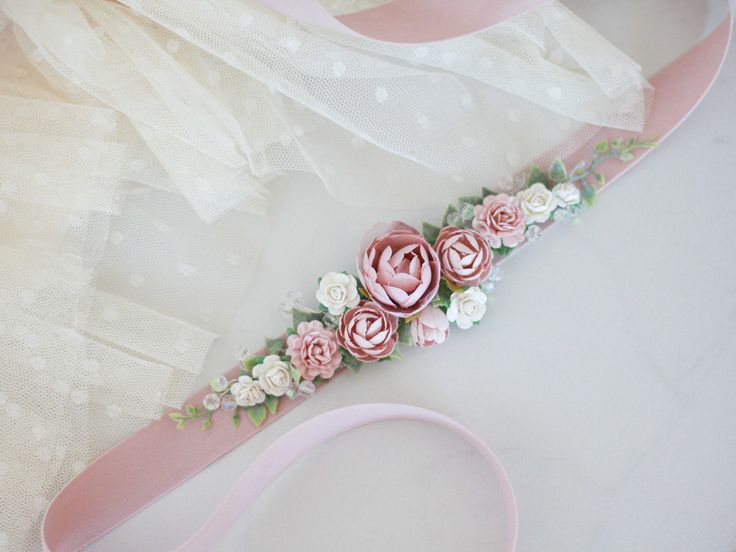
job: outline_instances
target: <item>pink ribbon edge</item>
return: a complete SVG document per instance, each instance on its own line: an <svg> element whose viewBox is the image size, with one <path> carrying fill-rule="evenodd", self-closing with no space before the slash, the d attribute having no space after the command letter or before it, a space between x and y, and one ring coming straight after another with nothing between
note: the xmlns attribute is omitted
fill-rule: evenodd
<svg viewBox="0 0 736 552"><path fill-rule="evenodd" d="M180 432L168 418L164 417L115 446L66 485L54 499L46 512L42 525L43 550L47 551L64 552L77 549L95 540L198 472L224 454L249 438L259 430L253 427L205 432L192 427ZM725 59L732 33L732 14L728 15L711 34L652 78L656 93L655 101L643 135L663 140L680 125L702 100L716 78ZM565 161L572 162L590 153L598 141L617 137L620 133L614 129L603 129ZM620 176L633 165L609 160L601 167L608 176L609 183ZM280 412L269 420L268 425L301 402L289 401L280 408ZM205 389L191 396L191 402L201 402ZM639 162L649 151L638 154L634 162ZM140 479L142 465L148 478ZM238 370L236 366L228 374L235 375Z"/></svg>
<svg viewBox="0 0 736 552"><path fill-rule="evenodd" d="M433 411L413 406L383 403L355 405L332 410L312 418L286 433L259 455L238 480L232 490L227 494L200 529L187 541L176 548L176 552L204 552L210 549L237 520L240 516L279 475L300 458L321 444L343 433L372 423L393 420L405 420L425 422L447 429L459 435L472 445L491 468L498 480L507 513L506 532L506 552L513 552L518 538L518 516L516 499L508 476L500 461L490 448L468 429L450 418Z"/></svg>

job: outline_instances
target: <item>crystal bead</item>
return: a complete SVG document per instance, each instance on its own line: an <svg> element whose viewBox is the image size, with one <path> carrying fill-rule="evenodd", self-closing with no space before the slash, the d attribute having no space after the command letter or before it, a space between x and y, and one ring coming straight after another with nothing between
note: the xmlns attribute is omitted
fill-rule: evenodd
<svg viewBox="0 0 736 552"><path fill-rule="evenodd" d="M206 409L210 411L217 410L220 406L221 402L219 397L216 393L211 393L206 395L203 399L203 404Z"/></svg>
<svg viewBox="0 0 736 552"><path fill-rule="evenodd" d="M490 280L485 280L487 281L482 282L480 286L482 291L486 293L487 294L491 293L494 289L495 288L495 284L494 282Z"/></svg>
<svg viewBox="0 0 736 552"><path fill-rule="evenodd" d="M305 380L300 383L298 387L298 395L301 397L309 397L313 395L316 391L316 387L314 383L310 381Z"/></svg>
<svg viewBox="0 0 736 552"><path fill-rule="evenodd" d="M291 304L286 302L281 302L278 307L279 312L283 318L291 319L293 306Z"/></svg>
<svg viewBox="0 0 736 552"><path fill-rule="evenodd" d="M221 405L224 411L230 411L236 408L237 404L235 398L232 394L228 394L222 397Z"/></svg>
<svg viewBox="0 0 736 552"><path fill-rule="evenodd" d="M295 305L300 303L302 299L302 295L299 291L293 290L291 290L286 293L286 301L290 304Z"/></svg>
<svg viewBox="0 0 736 552"><path fill-rule="evenodd" d="M243 360L249 356L250 352L248 347L246 346L241 346L236 352L235 356L236 358L239 362Z"/></svg>
<svg viewBox="0 0 736 552"><path fill-rule="evenodd" d="M461 210L461 216L464 221L468 221L473 219L474 215L474 206L471 204L464 204Z"/></svg>
<svg viewBox="0 0 736 552"><path fill-rule="evenodd" d="M531 242L538 240L541 236L541 228L537 225L530 225L526 230L525 235L526 239Z"/></svg>
<svg viewBox="0 0 736 552"><path fill-rule="evenodd" d="M558 209L553 213L553 218L555 222L565 222L569 221L572 217L572 212L568 209Z"/></svg>
<svg viewBox="0 0 736 552"><path fill-rule="evenodd" d="M295 382L291 382L293 383L290 383L285 392L285 393L288 398L293 400L293 399L297 398L298 394L298 386Z"/></svg>
<svg viewBox="0 0 736 552"><path fill-rule="evenodd" d="M488 280L492 282L497 282L502 280L503 278L503 269L498 266L493 266L489 274Z"/></svg>
<svg viewBox="0 0 736 552"><path fill-rule="evenodd" d="M210 381L210 387L213 392L218 393L226 390L229 384L228 380L225 376L221 375L214 378Z"/></svg>

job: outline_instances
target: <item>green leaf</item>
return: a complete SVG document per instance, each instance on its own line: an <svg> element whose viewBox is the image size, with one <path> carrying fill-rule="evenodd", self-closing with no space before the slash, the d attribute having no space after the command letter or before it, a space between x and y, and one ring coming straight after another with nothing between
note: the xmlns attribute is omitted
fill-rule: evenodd
<svg viewBox="0 0 736 552"><path fill-rule="evenodd" d="M611 145L614 149L618 149L621 148L623 143L621 138L616 139L612 140Z"/></svg>
<svg viewBox="0 0 736 552"><path fill-rule="evenodd" d="M595 151L600 154L604 154L608 152L609 150L609 144L608 140L604 140L595 145Z"/></svg>
<svg viewBox="0 0 736 552"><path fill-rule="evenodd" d="M501 245L500 247L496 248L492 248L494 254L497 254L501 256L505 256L509 254L511 252L512 248L505 245Z"/></svg>
<svg viewBox="0 0 736 552"><path fill-rule="evenodd" d="M465 203L473 205L478 205L482 204L483 200L483 198L478 196L466 196L458 198L460 203Z"/></svg>
<svg viewBox="0 0 736 552"><path fill-rule="evenodd" d="M596 175L595 175L598 182L601 187L605 186L606 182L606 178L604 174L602 173L596 173Z"/></svg>
<svg viewBox="0 0 736 552"><path fill-rule="evenodd" d="M452 292L447 286L443 278L441 281L439 289L437 293L432 302L433 306L437 307L446 311L449 306Z"/></svg>
<svg viewBox="0 0 736 552"><path fill-rule="evenodd" d="M301 378L301 374L293 365L290 367L290 371L292 378L293 381L298 384L300 382Z"/></svg>
<svg viewBox="0 0 736 552"><path fill-rule="evenodd" d="M246 371L251 372L254 366L255 366L259 363L258 358L259 357L253 356L249 356L244 359L243 358L242 365L243 367Z"/></svg>
<svg viewBox="0 0 736 552"><path fill-rule="evenodd" d="M398 332L398 339L399 343L407 345L413 345L413 340L411 336L410 327L410 323L405 323L399 327Z"/></svg>
<svg viewBox="0 0 736 552"><path fill-rule="evenodd" d="M397 343L390 355L380 360L383 361L400 360L403 358L400 352L400 347L398 343Z"/></svg>
<svg viewBox="0 0 736 552"><path fill-rule="evenodd" d="M266 350L268 354L278 354L284 349L285 345L283 338L276 338L274 339L266 339Z"/></svg>
<svg viewBox="0 0 736 552"><path fill-rule="evenodd" d="M290 327L286 330L287 335L293 335L297 333L295 329L296 328Z"/></svg>
<svg viewBox="0 0 736 552"><path fill-rule="evenodd" d="M624 162L626 162L630 161L634 159L634 155L632 153L628 152L623 152L619 155L619 159Z"/></svg>
<svg viewBox="0 0 736 552"><path fill-rule="evenodd" d="M248 417L255 427L259 427L265 422L267 415L267 408L262 404L252 406L246 409Z"/></svg>
<svg viewBox="0 0 736 552"><path fill-rule="evenodd" d="M596 195L596 190L594 186L587 182L582 185L581 191L581 195L582 199L588 206L592 206L594 203Z"/></svg>
<svg viewBox="0 0 736 552"><path fill-rule="evenodd" d="M581 174L585 172L586 163L587 162L583 160L578 163L573 169L572 173L575 174Z"/></svg>
<svg viewBox="0 0 736 552"><path fill-rule="evenodd" d="M279 397L274 396L270 395L267 395L265 400L263 404L264 404L268 411L272 414L276 414L278 407L279 401Z"/></svg>
<svg viewBox="0 0 736 552"><path fill-rule="evenodd" d="M236 409L232 416L231 421L232 424L234 428L239 428L241 423L241 417L240 410L241 409L237 408Z"/></svg>
<svg viewBox="0 0 736 552"><path fill-rule="evenodd" d="M442 226L446 226L451 225L449 221L454 215L458 213L458 210L456 206L452 204L449 204L444 214L442 221Z"/></svg>
<svg viewBox="0 0 736 552"><path fill-rule="evenodd" d="M168 415L173 421L178 421L182 419L182 415L181 413L177 411L172 411L174 412L169 412Z"/></svg>
<svg viewBox="0 0 736 552"><path fill-rule="evenodd" d="M293 327L296 329L301 322L306 322L314 320L322 320L322 313L316 313L308 312L296 309L293 309L292 313L293 321Z"/></svg>
<svg viewBox="0 0 736 552"><path fill-rule="evenodd" d="M198 408L195 407L191 405L186 405L186 411L189 416L195 416L199 413Z"/></svg>
<svg viewBox="0 0 736 552"><path fill-rule="evenodd" d="M482 187L482 197L484 198L488 196L494 195L498 195L495 192L486 187Z"/></svg>
<svg viewBox="0 0 736 552"><path fill-rule="evenodd" d="M201 426L201 430L207 430L211 428L212 426L212 420L210 416L209 418L207 418L203 421Z"/></svg>
<svg viewBox="0 0 736 552"><path fill-rule="evenodd" d="M568 177L567 169L561 159L557 158L553 162L550 167L549 172L549 176L552 181L556 183L566 182Z"/></svg>
<svg viewBox="0 0 736 552"><path fill-rule="evenodd" d="M187 423L186 420L180 420L177 424L176 428L179 430L181 430L185 428Z"/></svg>
<svg viewBox="0 0 736 552"><path fill-rule="evenodd" d="M353 373L358 374L362 365L362 363L348 352L342 348L340 349L342 356L342 364L351 370Z"/></svg>
<svg viewBox="0 0 736 552"><path fill-rule="evenodd" d="M433 244L435 243L440 232L441 228L437 226L424 222L422 224L422 232L425 239L428 243Z"/></svg>
<svg viewBox="0 0 736 552"><path fill-rule="evenodd" d="M546 186L549 182L547 175L537 165L533 165L530 169L529 173L527 177L527 185L530 186L535 183L541 183Z"/></svg>

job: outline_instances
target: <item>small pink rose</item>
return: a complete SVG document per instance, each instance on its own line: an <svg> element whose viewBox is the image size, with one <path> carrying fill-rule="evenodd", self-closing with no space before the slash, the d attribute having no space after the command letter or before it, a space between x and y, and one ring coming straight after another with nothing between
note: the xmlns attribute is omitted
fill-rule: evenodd
<svg viewBox="0 0 736 552"><path fill-rule="evenodd" d="M453 283L460 286L477 286L488 277L492 264L493 254L488 243L479 233L473 230L448 226L441 230L435 243L434 247L438 254L442 271L446 278Z"/></svg>
<svg viewBox="0 0 736 552"><path fill-rule="evenodd" d="M410 322L410 333L414 345L421 347L425 347L443 343L447 338L449 334L449 322L445 313L440 309L434 306L430 306L425 309L415 318Z"/></svg>
<svg viewBox="0 0 736 552"><path fill-rule="evenodd" d="M506 194L499 194L486 196L481 205L477 205L474 209L474 217L471 225L486 238L492 247L497 248L501 246L513 247L523 242L525 238L525 217L520 205L519 200Z"/></svg>
<svg viewBox="0 0 736 552"><path fill-rule="evenodd" d="M331 378L342 361L342 355L339 350L337 338L334 332L325 328L321 321L301 322L296 329L296 334L290 335L287 339L287 354L291 356L291 363L297 369L304 379L311 381L318 376L325 379Z"/></svg>
<svg viewBox="0 0 736 552"><path fill-rule="evenodd" d="M358 259L358 270L362 284L374 302L387 312L403 318L410 316L421 310L431 301L438 291L441 273L439 261L436 253L417 230L401 222L394 222L373 227L366 235Z"/></svg>
<svg viewBox="0 0 736 552"><path fill-rule="evenodd" d="M389 356L393 351L397 342L398 319L385 311L372 302L363 301L357 306L350 309L341 317L337 333L338 343L361 362L373 362Z"/></svg>

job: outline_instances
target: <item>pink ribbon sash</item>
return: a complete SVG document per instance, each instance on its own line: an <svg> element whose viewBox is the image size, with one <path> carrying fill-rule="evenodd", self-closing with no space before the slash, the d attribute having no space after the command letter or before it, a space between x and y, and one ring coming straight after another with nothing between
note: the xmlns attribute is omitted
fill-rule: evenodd
<svg viewBox="0 0 736 552"><path fill-rule="evenodd" d="M43 521L42 534L45 551L60 552L77 550L121 523L249 438L259 430L247 424L236 430L223 418L212 431L201 431L192 425L179 432L167 416L117 445L68 483L52 502ZM492 467L500 481L508 512L508 551L513 550L516 537L516 508L510 485L503 469L493 453L466 429L441 415L413 407L397 405L363 405L339 410L314 418L286 435L263 453L249 469L205 525L179 551L205 550L217 538L280 472L309 450L340 433L371 422L388 419L410 419L426 421L456 431L472 444ZM397 0L388 6L335 20L316 9L317 0L263 0L267 5L308 22L335 29L381 39L409 42L416 40L435 40L469 32L530 8L542 2L461 1ZM707 92L719 71L731 40L732 20L730 14L711 34L652 78L656 96L643 136L663 140L690 114ZM565 161L570 167L582 158L588 158L599 140L622 137L616 129L604 129ZM609 183L633 166L609 159L600 166ZM282 401L279 412L265 423L264 428L296 406L300 401ZM202 389L187 401L198 405L208 390ZM407 28L410 16L418 16L416 29ZM238 376L239 368L235 367L226 375L231 378ZM635 163L650 152L639 150ZM479 28L468 23L479 22Z"/></svg>

